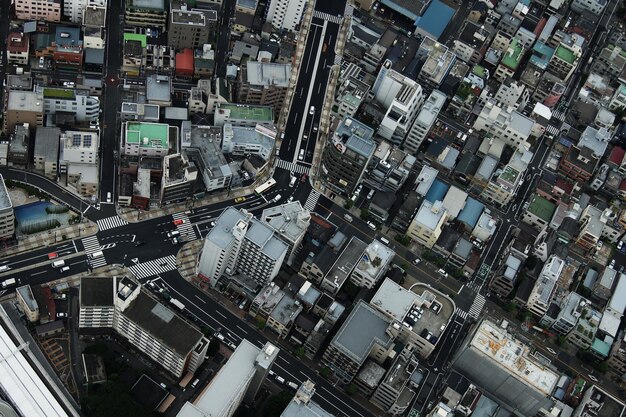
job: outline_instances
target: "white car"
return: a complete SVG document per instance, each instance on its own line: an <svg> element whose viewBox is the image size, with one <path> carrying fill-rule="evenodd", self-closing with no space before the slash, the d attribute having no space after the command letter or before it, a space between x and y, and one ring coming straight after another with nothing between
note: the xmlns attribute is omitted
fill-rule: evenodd
<svg viewBox="0 0 626 417"><path fill-rule="evenodd" d="M413 260L413 264L416 265L418 265L421 261L421 259L419 258L417 258Z"/></svg>
<svg viewBox="0 0 626 417"><path fill-rule="evenodd" d="M548 352L554 355L558 354L557 353L554 349L548 347L546 348Z"/></svg>
<svg viewBox="0 0 626 417"><path fill-rule="evenodd" d="M303 161L304 159L304 149L301 149L299 153L298 159L299 161Z"/></svg>
<svg viewBox="0 0 626 417"><path fill-rule="evenodd" d="M313 106L311 106L309 112L310 115L313 115L315 112L315 107Z"/></svg>
<svg viewBox="0 0 626 417"><path fill-rule="evenodd" d="M598 379L593 375L589 374L587 375L590 380L597 383L598 381Z"/></svg>

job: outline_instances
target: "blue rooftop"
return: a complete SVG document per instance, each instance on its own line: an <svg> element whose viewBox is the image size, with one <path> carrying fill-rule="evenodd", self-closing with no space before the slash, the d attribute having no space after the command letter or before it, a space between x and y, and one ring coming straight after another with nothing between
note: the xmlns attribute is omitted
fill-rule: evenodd
<svg viewBox="0 0 626 417"><path fill-rule="evenodd" d="M534 65L542 69L546 68L553 55L555 50L547 45L540 41L537 41L533 48L533 53L529 61Z"/></svg>
<svg viewBox="0 0 626 417"><path fill-rule="evenodd" d="M445 183L438 179L435 179L432 184L430 188L425 196L425 200L426 200L433 204L437 201L443 201L444 198L450 187L449 185Z"/></svg>
<svg viewBox="0 0 626 417"><path fill-rule="evenodd" d="M422 16L416 18L415 23L418 32L431 37L435 40L438 40L454 15L455 10L447 5L438 0L433 0L428 7Z"/></svg>
<svg viewBox="0 0 626 417"><path fill-rule="evenodd" d="M81 50L83 42L80 39L80 29L75 27L57 26L55 36L55 43L57 46L57 50L65 52L69 52L71 51L76 52Z"/></svg>
<svg viewBox="0 0 626 417"><path fill-rule="evenodd" d="M463 222L467 225L473 229L476 225L485 207L482 203L476 200L471 197L468 197L465 206L460 213L458 217L458 220Z"/></svg>

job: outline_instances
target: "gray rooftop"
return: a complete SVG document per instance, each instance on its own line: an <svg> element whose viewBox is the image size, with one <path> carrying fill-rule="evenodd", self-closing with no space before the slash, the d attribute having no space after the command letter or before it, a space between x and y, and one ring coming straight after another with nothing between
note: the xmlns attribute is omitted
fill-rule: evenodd
<svg viewBox="0 0 626 417"><path fill-rule="evenodd" d="M190 137L190 146L185 150L189 153L195 153L199 155L201 164L202 174L206 182L225 176L225 177L232 176L232 172L221 150L220 145L222 137L222 129L218 127L192 125Z"/></svg>
<svg viewBox="0 0 626 417"><path fill-rule="evenodd" d="M332 139L335 144L341 142L347 148L367 158L373 155L373 154L376 149L376 144L372 139L374 132L372 128L350 117L344 118L335 131Z"/></svg>
<svg viewBox="0 0 626 417"><path fill-rule="evenodd" d="M317 403L311 400L309 401L295 401L295 397L287 406L282 413L280 417L333 417L333 414L331 414L318 405Z"/></svg>
<svg viewBox="0 0 626 417"><path fill-rule="evenodd" d="M362 300L360 300L333 339L331 345L353 360L358 363L362 363L369 354L374 344L377 343L383 346L387 346L391 343L392 339L386 332L390 324L390 319L384 316Z"/></svg>
<svg viewBox="0 0 626 417"><path fill-rule="evenodd" d="M20 295L27 305L30 310L33 311L39 308L38 307L38 306L31 289L30 285L23 285L25 286L18 287L16 290Z"/></svg>
<svg viewBox="0 0 626 417"><path fill-rule="evenodd" d="M106 306L112 306L114 301L113 294L114 294L113 281L112 277L91 277L87 278L82 278L80 282L80 305L85 307Z"/></svg>
<svg viewBox="0 0 626 417"><path fill-rule="evenodd" d="M58 157L59 148L61 131L58 127L38 127L36 131L34 153L35 158L42 157L49 161L56 161Z"/></svg>
<svg viewBox="0 0 626 417"><path fill-rule="evenodd" d="M139 9L160 10L165 11L165 0L133 0L131 3L130 0L127 4L127 8L132 9Z"/></svg>
<svg viewBox="0 0 626 417"><path fill-rule="evenodd" d="M257 85L281 87L288 87L291 73L291 64L283 64L252 61L247 61L247 82L252 85Z"/></svg>
<svg viewBox="0 0 626 417"><path fill-rule="evenodd" d="M206 18L204 13L200 11L196 10L172 10L171 15L171 19L172 23L188 25L203 27L206 25Z"/></svg>
<svg viewBox="0 0 626 417"><path fill-rule="evenodd" d="M340 288L361 259L361 256L367 247L367 244L356 237L352 237L341 253L324 279L335 283L336 288Z"/></svg>
<svg viewBox="0 0 626 417"><path fill-rule="evenodd" d="M43 112L43 97L40 93L32 91L8 91L7 110L27 111L38 112Z"/></svg>
<svg viewBox="0 0 626 417"><path fill-rule="evenodd" d="M245 214L232 207L229 207L223 211L215 222L216 223L209 233L206 238L219 247L226 249L232 244L234 238L232 230L238 222L248 223L253 215L249 214Z"/></svg>
<svg viewBox="0 0 626 417"><path fill-rule="evenodd" d="M281 235L285 236L289 241L294 242L305 234L310 223L310 211L303 209L299 201L294 202L272 207L262 211L261 220L271 226L275 231L279 231Z"/></svg>
<svg viewBox="0 0 626 417"><path fill-rule="evenodd" d="M289 294L285 294L281 299L274 309L271 311L270 316L271 317L278 322L286 326L299 314L302 309L301 305Z"/></svg>
<svg viewBox="0 0 626 417"><path fill-rule="evenodd" d="M287 245L279 239L275 237L272 229L254 218L252 218L248 229L246 233L246 239L261 249L261 252L270 258L275 260L279 259L284 252L288 249Z"/></svg>
<svg viewBox="0 0 626 417"><path fill-rule="evenodd" d="M171 101L171 80L169 76L155 74L150 76L146 80L146 96L148 100L167 101Z"/></svg>
<svg viewBox="0 0 626 417"><path fill-rule="evenodd" d="M1 174L0 175L0 209L3 209L12 208L12 205L8 191L5 185L4 180Z"/></svg>

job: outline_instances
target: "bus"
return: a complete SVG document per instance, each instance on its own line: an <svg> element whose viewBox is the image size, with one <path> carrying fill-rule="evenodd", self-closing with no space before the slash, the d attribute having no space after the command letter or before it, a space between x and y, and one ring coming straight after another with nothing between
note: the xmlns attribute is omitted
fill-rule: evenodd
<svg viewBox="0 0 626 417"><path fill-rule="evenodd" d="M276 185L276 181L272 178L269 179L269 180L260 186L255 189L255 194L260 196L263 193L271 188Z"/></svg>

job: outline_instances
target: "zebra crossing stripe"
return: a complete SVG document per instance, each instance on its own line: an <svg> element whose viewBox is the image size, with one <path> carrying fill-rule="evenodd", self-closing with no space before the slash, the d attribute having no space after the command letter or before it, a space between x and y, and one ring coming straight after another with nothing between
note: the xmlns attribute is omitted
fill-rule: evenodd
<svg viewBox="0 0 626 417"><path fill-rule="evenodd" d="M170 255L165 257L133 265L127 268L133 273L137 279L141 279L146 278L177 269L176 260L176 255Z"/></svg>
<svg viewBox="0 0 626 417"><path fill-rule="evenodd" d="M458 308L456 310L456 314L464 320L466 320L468 316L468 313L465 311Z"/></svg>
<svg viewBox="0 0 626 417"><path fill-rule="evenodd" d="M316 205L319 199L320 195L320 193L315 190L311 190L306 202L305 201L304 209L311 211L314 211Z"/></svg>
<svg viewBox="0 0 626 417"><path fill-rule="evenodd" d="M184 237L183 241L192 241L197 239L196 233L193 227L187 214L183 213L175 213L172 217L176 220L183 220L182 224L176 226L180 234Z"/></svg>
<svg viewBox="0 0 626 417"><path fill-rule="evenodd" d="M282 160L278 160L277 165L277 167L292 172L299 174L308 174L310 171L310 167L305 166Z"/></svg>
<svg viewBox="0 0 626 417"><path fill-rule="evenodd" d="M478 293L471 307L468 315L477 320L486 302L486 300L484 296Z"/></svg>
<svg viewBox="0 0 626 417"><path fill-rule="evenodd" d="M313 15L313 16L333 23L340 24L341 24L343 17L331 15L327 13L318 11L316 10Z"/></svg>
<svg viewBox="0 0 626 417"><path fill-rule="evenodd" d="M91 254L99 251L102 249L96 236L91 236L82 239L83 246L87 254ZM88 262L91 268L97 268L103 266L107 264L106 258L103 256L95 258L90 258L88 255Z"/></svg>
<svg viewBox="0 0 626 417"><path fill-rule="evenodd" d="M549 134L554 136L558 134L559 133L559 129L556 127L552 125L548 125L546 129L546 132Z"/></svg>
<svg viewBox="0 0 626 417"><path fill-rule="evenodd" d="M104 231L110 229L122 226L128 224L128 222L118 216L113 216L103 219L97 220L97 224L100 231Z"/></svg>
<svg viewBox="0 0 626 417"><path fill-rule="evenodd" d="M342 59L343 60L341 55L335 55L334 62L334 64L339 65L342 63Z"/></svg>

